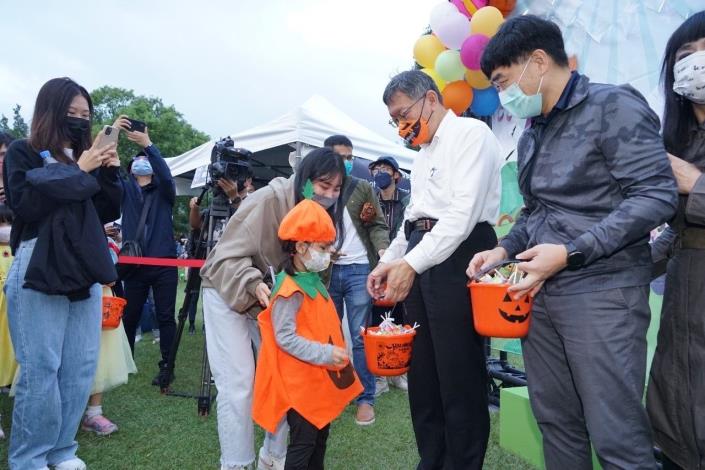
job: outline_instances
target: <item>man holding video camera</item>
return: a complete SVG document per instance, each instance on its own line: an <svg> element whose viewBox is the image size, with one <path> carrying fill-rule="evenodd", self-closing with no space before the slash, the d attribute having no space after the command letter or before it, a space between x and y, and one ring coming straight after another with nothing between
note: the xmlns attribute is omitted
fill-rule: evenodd
<svg viewBox="0 0 705 470"><path fill-rule="evenodd" d="M215 204L224 204L227 198L227 215L218 216L214 213L214 227L211 235L209 231L211 208L207 206L204 210L200 208L205 205L201 198L195 197L190 200L189 222L191 230L188 257L193 258L205 258L207 253L206 244L212 236L210 247L214 246L219 239L229 219L233 215L252 187L252 170L248 163L252 153L248 150L240 148L235 148L232 139L228 138L222 140L215 145L213 150L209 172L210 201ZM189 309L189 334L195 334L195 319L199 292L193 292ZM190 270L189 276L195 271L198 276L197 270Z"/></svg>
<svg viewBox="0 0 705 470"><path fill-rule="evenodd" d="M123 242L136 241L141 245L143 257L176 258L172 216L172 212L175 201L175 183L169 169L158 148L151 142L146 126L139 121L132 120L125 116L120 116L113 126L125 132L129 140L139 145L142 149L128 165L128 173L121 180L123 186L122 217ZM123 279L127 303L123 318L124 327L134 355L135 333L150 287L153 291L160 336L160 347L162 359L159 363L160 371L153 381L153 385L171 383L173 376L167 378L167 365L176 327L175 309L178 275L176 267L138 266L130 271Z"/></svg>

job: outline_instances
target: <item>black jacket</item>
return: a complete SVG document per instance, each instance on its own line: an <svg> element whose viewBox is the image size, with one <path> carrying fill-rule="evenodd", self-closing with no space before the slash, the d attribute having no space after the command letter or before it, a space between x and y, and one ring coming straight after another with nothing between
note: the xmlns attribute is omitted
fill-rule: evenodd
<svg viewBox="0 0 705 470"><path fill-rule="evenodd" d="M12 228L11 245L14 253L21 241L38 237L26 274L24 286L52 295L66 295L72 300L87 298L89 294L88 289L95 283L107 284L117 279L115 268L110 258L102 224L118 218L122 190L118 180L118 168L101 168L89 174L82 171L75 165L55 164L44 167L42 158L25 141L16 141L9 147L4 164L4 174L8 206L16 213Z"/></svg>

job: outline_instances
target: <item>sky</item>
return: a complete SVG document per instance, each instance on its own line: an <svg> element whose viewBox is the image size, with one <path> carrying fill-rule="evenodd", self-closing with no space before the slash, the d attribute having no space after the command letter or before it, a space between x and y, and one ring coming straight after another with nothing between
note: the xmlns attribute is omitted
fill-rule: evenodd
<svg viewBox="0 0 705 470"><path fill-rule="evenodd" d="M10 116L15 103L21 104L23 117L29 122L37 92L47 79L67 75L90 90L105 85L131 89L137 94L160 97L167 105L174 105L193 126L217 138L262 124L291 110L314 94L321 94L360 123L391 140L396 138L380 96L391 75L413 66L412 45L427 26L430 10L439 0L252 0L148 1L120 0L78 1L30 1L0 0L3 44L0 60L0 113Z"/></svg>

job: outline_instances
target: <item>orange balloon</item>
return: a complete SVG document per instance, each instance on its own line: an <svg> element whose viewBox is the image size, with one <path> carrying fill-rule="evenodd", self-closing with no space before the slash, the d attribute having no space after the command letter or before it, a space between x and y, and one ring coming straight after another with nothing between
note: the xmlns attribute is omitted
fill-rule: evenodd
<svg viewBox="0 0 705 470"><path fill-rule="evenodd" d="M477 89L484 89L490 87L491 83L481 70L468 70L465 74L465 79L472 88Z"/></svg>
<svg viewBox="0 0 705 470"><path fill-rule="evenodd" d="M516 0L489 0L489 6L493 6L499 10L505 18L513 11L516 6Z"/></svg>
<svg viewBox="0 0 705 470"><path fill-rule="evenodd" d="M457 115L461 115L470 105L472 103L473 95L472 89L466 81L462 80L448 83L441 93L443 98L443 104L446 108L452 110Z"/></svg>

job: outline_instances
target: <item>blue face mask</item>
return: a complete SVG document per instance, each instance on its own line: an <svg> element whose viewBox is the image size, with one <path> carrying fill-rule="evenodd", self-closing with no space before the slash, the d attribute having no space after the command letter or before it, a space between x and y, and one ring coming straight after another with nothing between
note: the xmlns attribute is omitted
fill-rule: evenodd
<svg viewBox="0 0 705 470"><path fill-rule="evenodd" d="M344 163L345 168L346 172L346 175L350 175L353 169L353 161L349 160L345 160Z"/></svg>
<svg viewBox="0 0 705 470"><path fill-rule="evenodd" d="M131 169L131 172L136 176L148 176L153 174L153 170L149 160L145 159L138 159L133 162Z"/></svg>
<svg viewBox="0 0 705 470"><path fill-rule="evenodd" d="M376 186L382 190L387 189L391 185L392 181L392 177L390 174L383 172L379 172L374 177L374 181Z"/></svg>
<svg viewBox="0 0 705 470"><path fill-rule="evenodd" d="M518 85L522 78L530 62L530 59L526 64L518 80L505 90L500 92L499 96L501 104L509 113L521 119L525 119L537 116L541 114L542 106L542 94L540 93L543 77L541 77L538 89L536 95L526 95Z"/></svg>

